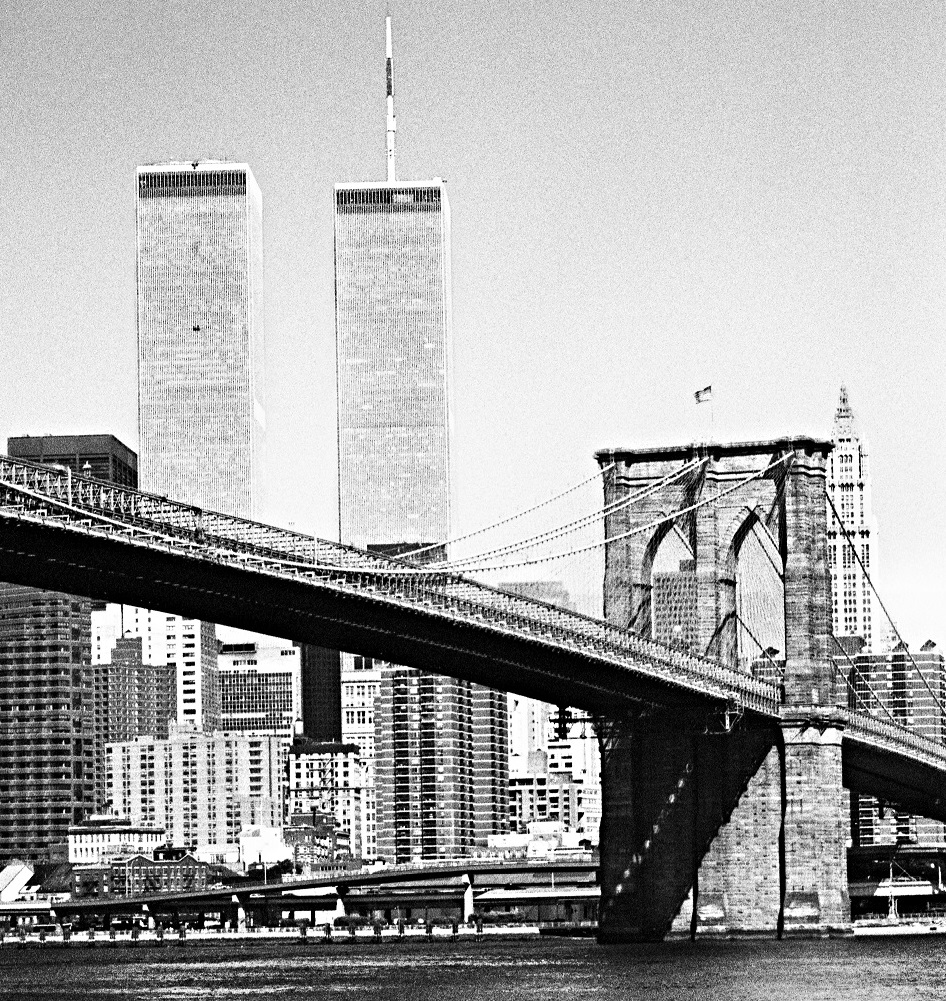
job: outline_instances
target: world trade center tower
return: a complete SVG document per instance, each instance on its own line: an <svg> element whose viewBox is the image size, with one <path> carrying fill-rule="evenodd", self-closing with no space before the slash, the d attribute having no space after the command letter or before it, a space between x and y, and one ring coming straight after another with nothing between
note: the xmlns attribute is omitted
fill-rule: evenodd
<svg viewBox="0 0 946 1001"><path fill-rule="evenodd" d="M377 547L392 552L445 542L450 533L451 331L449 210L444 181L397 182L395 174L395 133L393 64L390 16L386 21L387 179L383 182L337 184L334 190L340 540L359 547Z"/></svg>
<svg viewBox="0 0 946 1001"><path fill-rule="evenodd" d="M260 191L247 164L199 161L138 167L137 176L137 259L140 452L139 481L142 489L239 517L261 517L262 459L265 423L263 390L263 285L262 205Z"/></svg>
<svg viewBox="0 0 946 1001"><path fill-rule="evenodd" d="M386 19L387 175L384 181L335 185L334 212L340 532L341 542L396 555L425 547L414 559L443 559L451 528L450 438L451 434L451 367L450 216L443 180L405 181L395 177L391 18ZM342 656L342 738L359 745L366 770L364 852L394 862L467 854L507 824L506 696L476 685L362 657Z"/></svg>

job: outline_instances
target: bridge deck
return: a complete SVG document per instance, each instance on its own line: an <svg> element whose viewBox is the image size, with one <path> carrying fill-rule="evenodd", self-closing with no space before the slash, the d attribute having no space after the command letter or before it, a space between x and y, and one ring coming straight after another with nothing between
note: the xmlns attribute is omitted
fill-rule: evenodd
<svg viewBox="0 0 946 1001"><path fill-rule="evenodd" d="M744 711L746 724L773 725L783 717L779 691L773 684L643 639L628 630L479 583L459 575L175 502L169 499L72 475L66 471L0 456L0 576L9 581L161 609L377 657L614 717L652 703L715 710L734 706ZM946 774L946 749L942 744L865 714L839 710L830 715L844 729L849 781L887 787L901 773L917 791L934 776L939 785ZM939 795L926 793L935 810L941 809Z"/></svg>

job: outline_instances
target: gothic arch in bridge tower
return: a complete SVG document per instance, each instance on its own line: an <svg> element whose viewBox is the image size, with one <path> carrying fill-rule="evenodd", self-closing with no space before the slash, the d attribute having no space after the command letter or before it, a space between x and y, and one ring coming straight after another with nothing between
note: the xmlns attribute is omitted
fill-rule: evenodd
<svg viewBox="0 0 946 1001"><path fill-rule="evenodd" d="M779 502L781 492L777 490L771 503L747 505L738 511L721 537L719 545L720 558L717 585L721 592L720 604L729 610L718 626L720 641L715 649L710 646L704 653L741 671L772 680L780 680L784 665L785 636L784 577L784 553L778 541L782 515Z"/></svg>

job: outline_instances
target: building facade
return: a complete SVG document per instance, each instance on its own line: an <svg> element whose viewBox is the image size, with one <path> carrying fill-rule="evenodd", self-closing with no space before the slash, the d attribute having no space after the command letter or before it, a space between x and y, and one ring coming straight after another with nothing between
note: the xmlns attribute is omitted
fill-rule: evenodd
<svg viewBox="0 0 946 1001"><path fill-rule="evenodd" d="M375 860L379 855L375 755L375 711L382 678L382 662L355 655L341 654L341 720L342 742L359 746L359 754L364 770L364 782L359 843L362 857Z"/></svg>
<svg viewBox="0 0 946 1001"><path fill-rule="evenodd" d="M68 831L67 846L67 861L76 865L98 865L106 862L116 856L128 857L140 854L152 856L156 850L166 843L166 832L162 827L135 825L121 818L106 816L92 816L83 824L71 826Z"/></svg>
<svg viewBox="0 0 946 1001"><path fill-rule="evenodd" d="M220 679L221 706L220 727L227 731L251 731L291 738L302 713L300 648L296 646L266 646L257 641L220 644L218 660Z"/></svg>
<svg viewBox="0 0 946 1001"><path fill-rule="evenodd" d="M919 651L913 652L902 642L887 653L856 652L851 648L846 656L838 656L835 660L839 670L849 678L849 707L874 714L878 719L894 722L941 743L946 739L946 720L942 708L946 703L946 660L932 641L927 641ZM879 803L875 798L852 793L852 843L859 847L890 844L946 845L946 826L941 822L918 817Z"/></svg>
<svg viewBox="0 0 946 1001"><path fill-rule="evenodd" d="M506 695L468 682L429 674L393 665L383 666L375 704L375 784L378 856L389 862L400 863L468 855L478 847L485 847L489 835L505 832L508 822L508 712Z"/></svg>
<svg viewBox="0 0 946 1001"><path fill-rule="evenodd" d="M262 197L252 173L246 164L196 161L139 167L137 173L137 269L140 461L139 478L141 489L233 515L254 518L261 513L265 425L263 311Z"/></svg>
<svg viewBox="0 0 946 1001"><path fill-rule="evenodd" d="M364 810L366 802L366 769L357 745L348 743L322 742L299 738L290 748L287 766L286 812L288 816L302 816L332 818L334 822L333 843L346 845L349 855L364 859Z"/></svg>
<svg viewBox="0 0 946 1001"><path fill-rule="evenodd" d="M138 482L137 454L112 435L99 435L30 436L8 438L7 454L13 457L47 465L64 466L75 474L134 488Z"/></svg>
<svg viewBox="0 0 946 1001"><path fill-rule="evenodd" d="M451 330L449 209L443 181L399 184L376 183L342 184L335 186L335 258L340 540L356 546L443 543L450 534Z"/></svg>
<svg viewBox="0 0 946 1001"><path fill-rule="evenodd" d="M65 843L69 826L79 822L95 808L96 766L93 680L90 673L92 602L85 598L0 583L0 773L3 777L3 802L0 811L0 861L13 857L44 859L52 845ZM8 439L7 452L15 458L68 468L73 473L135 487L137 471L136 454L112 435L31 436Z"/></svg>
<svg viewBox="0 0 946 1001"><path fill-rule="evenodd" d="M92 664L109 663L120 638L140 640L142 664L158 668L169 667L173 677L172 689L176 696L172 716L180 725L191 725L208 732L221 728L221 713L217 642L214 624L133 606L110 603L92 609ZM167 735L165 730L155 736Z"/></svg>
<svg viewBox="0 0 946 1001"><path fill-rule="evenodd" d="M865 574L875 575L877 567L877 524L872 511L871 480L867 441L859 435L846 388L842 386L833 428L834 449L827 461L827 489L830 500L827 517L828 554L832 585L834 635L839 638L854 636L863 638L865 652L882 652L889 644L889 634L883 623L883 614ZM843 530L837 519L843 521Z"/></svg>
<svg viewBox="0 0 946 1001"><path fill-rule="evenodd" d="M279 737L219 732L211 734L172 725L167 741L146 737L107 745L109 793L114 812L134 823L165 827L170 842L180 846L236 844L241 829L254 826L278 827L282 822L284 755Z"/></svg>
<svg viewBox="0 0 946 1001"><path fill-rule="evenodd" d="M105 748L109 742L126 741L142 734L166 739L170 722L176 718L175 668L166 663L156 665L143 662L141 637L118 638L107 663L93 662L89 670L92 699L94 762L95 810L102 811L109 810Z"/></svg>
<svg viewBox="0 0 946 1001"><path fill-rule="evenodd" d="M68 828L92 812L94 800L94 750L90 674L90 603L83 598L4 583L0 587L0 773L3 792L0 813L0 863L16 857L31 861L44 859L53 844L66 842Z"/></svg>

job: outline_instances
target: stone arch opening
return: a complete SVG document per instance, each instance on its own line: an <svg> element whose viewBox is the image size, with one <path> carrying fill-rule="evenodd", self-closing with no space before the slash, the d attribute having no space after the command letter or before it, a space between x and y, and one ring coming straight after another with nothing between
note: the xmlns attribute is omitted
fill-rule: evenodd
<svg viewBox="0 0 946 1001"><path fill-rule="evenodd" d="M671 647L693 653L699 653L698 625L697 620L697 574L693 550L679 527L669 523L651 540L643 567L644 578L650 589L650 626L652 639Z"/></svg>
<svg viewBox="0 0 946 1001"><path fill-rule="evenodd" d="M733 637L736 667L744 672L780 683L784 674L786 642L784 574L784 561L777 540L770 530L758 507L746 511L732 538L727 555L727 577L734 581Z"/></svg>

